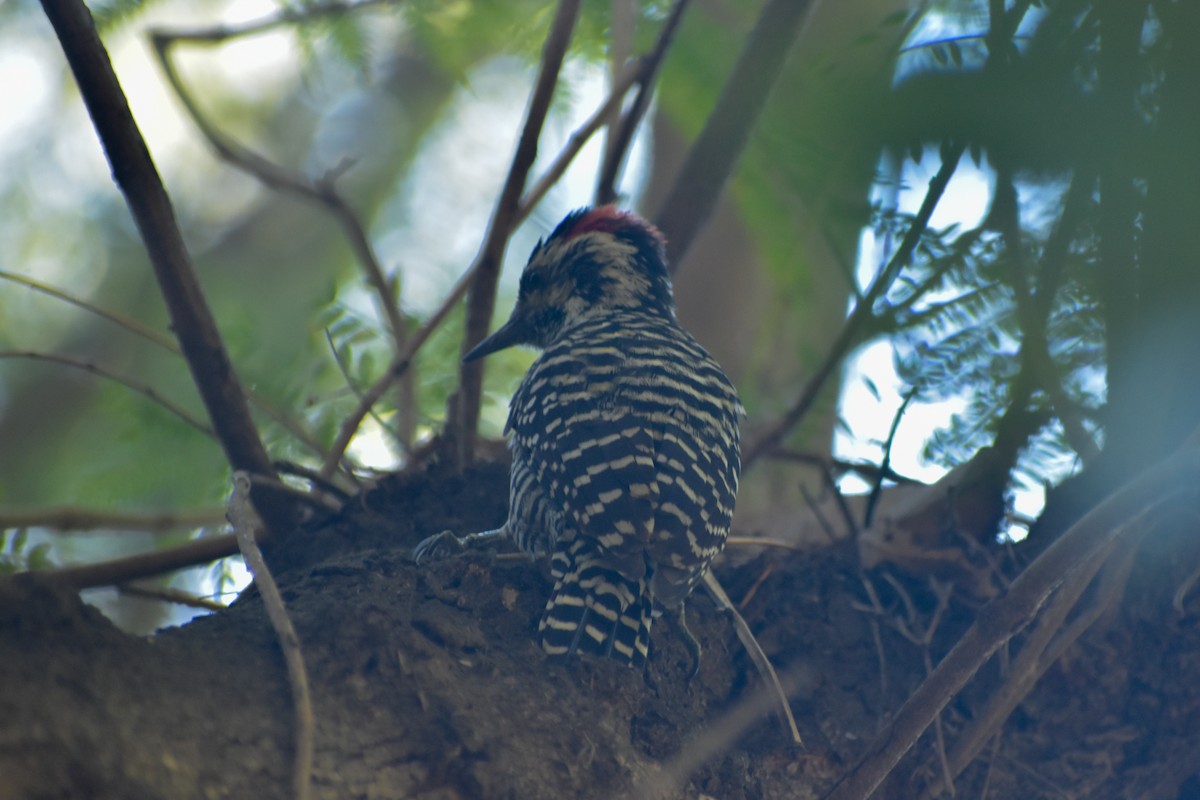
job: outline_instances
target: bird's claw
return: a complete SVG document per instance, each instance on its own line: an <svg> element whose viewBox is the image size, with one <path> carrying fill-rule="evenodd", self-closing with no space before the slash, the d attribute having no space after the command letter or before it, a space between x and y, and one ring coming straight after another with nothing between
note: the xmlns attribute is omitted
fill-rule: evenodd
<svg viewBox="0 0 1200 800"><path fill-rule="evenodd" d="M421 541L413 550L413 560L420 565L461 553L467 549L467 545L463 538L458 537L451 530L445 530Z"/></svg>

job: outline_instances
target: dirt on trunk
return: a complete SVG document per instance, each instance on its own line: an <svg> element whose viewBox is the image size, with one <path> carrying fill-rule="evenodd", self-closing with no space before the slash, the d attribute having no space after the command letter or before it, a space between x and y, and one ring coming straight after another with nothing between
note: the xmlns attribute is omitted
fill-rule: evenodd
<svg viewBox="0 0 1200 800"><path fill-rule="evenodd" d="M671 624L654 626L651 658L644 672L590 658L550 659L535 645L534 632L550 586L547 566L514 553L472 553L418 569L409 558L413 544L440 530L475 531L497 526L506 514L506 468L487 464L458 477L433 471L385 480L334 517L294 534L269 555L302 646L313 694L317 737L312 792L315 798L816 798L827 792L976 616L980 602L921 576L878 570L865 574L848 545L804 554L773 550L719 565L716 572L790 688L804 746L793 746L777 713L755 714L763 685L725 616L701 595L689 603L689 625L704 647L700 675L688 682L689 655ZM292 796L293 708L283 658L259 597L252 589L227 610L145 639L123 634L69 591L29 576L0 583L0 798L280 798ZM1200 541L1181 527L1175 534L1150 537L1135 562L1123 601L1060 657L983 753L956 781L957 793L972 797L1200 797L1200 592L1179 591L1200 561ZM941 758L1004 675L1004 653L985 668L908 754L878 797L917 798L943 776Z"/></svg>

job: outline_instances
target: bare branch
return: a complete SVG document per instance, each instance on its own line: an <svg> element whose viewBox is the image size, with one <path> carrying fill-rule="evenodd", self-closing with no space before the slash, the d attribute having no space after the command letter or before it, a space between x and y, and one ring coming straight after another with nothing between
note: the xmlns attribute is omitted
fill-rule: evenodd
<svg viewBox="0 0 1200 800"><path fill-rule="evenodd" d="M639 78L640 65L630 64L615 79L607 99L570 136L566 145L550 166L521 200L517 216L517 224L523 221L542 199L552 186L560 180L567 168L589 140L607 121L615 110L619 109L629 90Z"/></svg>
<svg viewBox="0 0 1200 800"><path fill-rule="evenodd" d="M466 352L485 337L490 327L500 269L509 237L516 224L521 195L530 169L536 157L539 139L582 0L561 0L543 49L541 63L518 144L475 265L471 269L474 275L467 298L465 329L462 353ZM483 362L462 363L460 370L459 391L451 399L447 414L446 435L453 446L451 454L461 466L473 458L474 443L481 404Z"/></svg>
<svg viewBox="0 0 1200 800"><path fill-rule="evenodd" d="M846 354L856 345L866 324L874 315L873 304L883 296L909 261L928 225L929 220L953 174L965 148L961 143L943 147L942 165L937 174L931 179L924 200L909 229L890 261L879 273L847 319L841 331L821 364L794 405L776 422L771 425L743 450L743 471L747 470L779 444L789 431L801 421L816 400L828 379L839 369Z"/></svg>
<svg viewBox="0 0 1200 800"><path fill-rule="evenodd" d="M363 9L394 3L398 0L358 0L358 2L327 2L285 7L274 13L249 22L233 25L217 25L208 27L183 30L162 30L162 34L173 40L196 43L217 44L231 39L265 32L280 27L302 23L324 16L335 16L353 13Z"/></svg>
<svg viewBox="0 0 1200 800"><path fill-rule="evenodd" d="M233 468L273 477L270 461L254 426L245 396L195 274L175 218L173 208L129 107L86 5L80 0L43 0L43 8L56 32L109 161L115 180L124 194L145 245L177 337L218 438ZM292 524L291 508L268 506L264 501L259 510L271 529L282 535Z"/></svg>
<svg viewBox="0 0 1200 800"><path fill-rule="evenodd" d="M181 356L182 352L177 342L157 331L133 319L104 308L70 293L28 277L0 270L0 279L10 280L68 303L109 321L177 356ZM324 457L324 447L298 422L253 389L245 388L246 393L251 403L318 456Z"/></svg>
<svg viewBox="0 0 1200 800"><path fill-rule="evenodd" d="M868 497L863 523L863 528L870 528L873 521L874 512L881 494L884 477L890 469L892 449L899 425L908 407L918 391L918 387L914 386L907 393L901 405L894 416L887 438L884 444L884 453L879 472Z"/></svg>
<svg viewBox="0 0 1200 800"><path fill-rule="evenodd" d="M346 164L337 165L315 181L301 174L278 165L237 142L216 128L201 111L180 77L170 56L170 49L178 41L214 41L207 38L190 38L183 33L155 30L150 33L150 38L165 76L199 131L220 158L257 179L269 188L315 202L327 209L341 227L388 323L397 354L404 348L408 323L397 304L390 284L362 222L357 214L335 188L336 177L346 168Z"/></svg>
<svg viewBox="0 0 1200 800"><path fill-rule="evenodd" d="M131 584L122 584L116 588L122 594L170 603L217 612L225 610L227 605L174 588L148 587Z"/></svg>
<svg viewBox="0 0 1200 800"><path fill-rule="evenodd" d="M631 107L618 121L619 127L609 122L609 137L595 192L595 204L602 205L615 202L617 198L616 184L636 132L647 110L663 61L688 5L691 0L676 0L671 11L660 32L654 47L641 62L638 71L637 81L639 88Z"/></svg>
<svg viewBox="0 0 1200 800"><path fill-rule="evenodd" d="M782 72L792 47L799 36L812 0L768 0L762 11L706 124L687 155L676 179L655 216L655 224L666 234L668 262L673 270L678 269L694 239L708 219L765 105L769 94Z"/></svg>
<svg viewBox="0 0 1200 800"><path fill-rule="evenodd" d="M292 778L292 788L294 800L308 800L311 796L311 785L314 744L314 717L308 680L298 636L288 614L280 591L264 559L257 542L262 525L250 503L252 476L240 471L233 474L234 490L229 500L228 515L240 550L261 597L270 622L283 652L292 693L295 719L295 749Z"/></svg>
<svg viewBox="0 0 1200 800"><path fill-rule="evenodd" d="M203 564L238 554L236 539L231 533L217 536L203 537L174 548L154 551L107 561L77 566L64 567L48 571L47 575L72 588L81 589L120 584L136 579Z"/></svg>

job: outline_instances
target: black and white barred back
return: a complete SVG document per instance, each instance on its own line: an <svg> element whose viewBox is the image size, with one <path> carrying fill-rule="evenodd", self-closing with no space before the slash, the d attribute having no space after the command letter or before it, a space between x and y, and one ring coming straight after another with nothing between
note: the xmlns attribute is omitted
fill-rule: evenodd
<svg viewBox="0 0 1200 800"><path fill-rule="evenodd" d="M606 207L572 213L533 253L522 277L521 292L511 320L469 355L475 357L521 342L544 348L512 399L507 428L513 458L507 531L524 551L550 554L555 585L538 630L542 646L550 655L589 651L639 666L646 658L653 611L680 605L724 546L733 512L740 471L738 422L741 409L734 387L708 353L676 321L660 235L637 216Z"/></svg>

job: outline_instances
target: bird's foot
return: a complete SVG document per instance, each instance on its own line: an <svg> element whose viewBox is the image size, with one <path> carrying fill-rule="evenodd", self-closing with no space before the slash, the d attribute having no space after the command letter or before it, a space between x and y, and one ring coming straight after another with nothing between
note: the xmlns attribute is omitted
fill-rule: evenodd
<svg viewBox="0 0 1200 800"><path fill-rule="evenodd" d="M690 657L691 665L687 678L688 685L699 675L701 664L702 648L699 641L688 627L686 619L685 604L681 602L674 615L670 618L679 632Z"/></svg>
<svg viewBox="0 0 1200 800"><path fill-rule="evenodd" d="M455 535L452 531L446 530L425 539L414 548L413 559L418 565L460 554L470 549L493 544L507 535L507 528L503 525L501 528L470 534L460 537Z"/></svg>
<svg viewBox="0 0 1200 800"><path fill-rule="evenodd" d="M413 559L419 565L423 565L433 561L442 559L465 552L468 548L468 537L459 537L449 530L445 530L421 541L413 550Z"/></svg>

